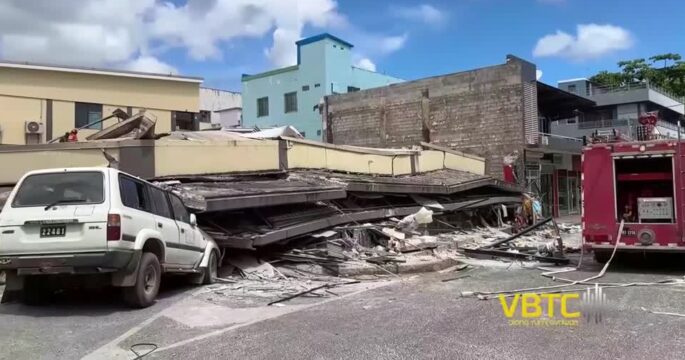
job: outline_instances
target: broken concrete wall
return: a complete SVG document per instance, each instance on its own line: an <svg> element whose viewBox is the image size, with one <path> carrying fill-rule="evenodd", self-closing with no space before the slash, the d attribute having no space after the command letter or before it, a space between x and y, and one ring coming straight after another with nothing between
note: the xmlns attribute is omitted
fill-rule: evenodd
<svg viewBox="0 0 685 360"><path fill-rule="evenodd" d="M15 184L23 175L29 171L43 169L66 167L75 167L106 166L107 162L102 152L101 147L84 147L66 143L62 144L51 144L50 148L42 146L21 145L0 147L0 162L2 169L0 172L0 184L9 185ZM106 148L107 152L117 158L119 158L119 148Z"/></svg>
<svg viewBox="0 0 685 360"><path fill-rule="evenodd" d="M485 174L485 159L480 157L462 153L447 148L437 147L424 143L428 149L423 149L419 155L419 163L418 172L427 172L442 169L450 169L464 171L481 175Z"/></svg>
<svg viewBox="0 0 685 360"><path fill-rule="evenodd" d="M154 157L154 176L159 177L174 175L194 175L226 173L272 171L279 170L279 140L251 140L227 142L193 141L181 141L159 141L155 144Z"/></svg>
<svg viewBox="0 0 685 360"><path fill-rule="evenodd" d="M535 82L535 65L513 57L509 57L505 64L468 71L328 97L327 141L331 143L378 147L397 147L417 145L421 142L427 142L481 156L487 159L487 174L501 178L503 156L518 150L521 154L525 143L524 132L524 84Z"/></svg>
<svg viewBox="0 0 685 360"><path fill-rule="evenodd" d="M209 136L206 132L185 134L180 133L157 140L109 140L73 143L58 143L29 146L14 145L0 147L0 163L3 167L0 177L0 185L14 185L27 171L50 168L108 166L103 150L115 159L120 170L147 179L172 176L220 174L284 171L295 169L326 170L340 172L392 176L422 173L444 169L460 170L479 175L484 175L484 159L428 144L422 149L383 149L327 144L314 141L284 137L280 140L257 140L240 138L227 140Z"/></svg>
<svg viewBox="0 0 685 360"><path fill-rule="evenodd" d="M317 142L302 140L288 140L287 152L288 164L289 169L321 169L362 174L395 175L403 175L412 174L415 169L414 156L419 151L367 149L356 149L349 147L333 146Z"/></svg>

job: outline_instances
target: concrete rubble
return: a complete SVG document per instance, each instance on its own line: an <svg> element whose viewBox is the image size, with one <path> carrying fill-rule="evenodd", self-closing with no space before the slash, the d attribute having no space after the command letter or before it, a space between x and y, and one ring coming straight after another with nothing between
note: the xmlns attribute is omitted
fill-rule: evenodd
<svg viewBox="0 0 685 360"><path fill-rule="evenodd" d="M288 244L249 251L237 251L226 255L219 284L208 287L205 291L213 296L258 302L275 301L292 296L320 297L335 296L329 289L359 280L376 280L416 272L438 271L442 273L458 272L470 266L483 267L511 266L511 259L484 260L473 258L463 250L486 247L495 242L510 237L511 226L497 228L492 226L469 227L465 221L460 224L460 229L443 232L430 230L435 223L432 211L422 207L418 212L401 219L395 218L373 222L359 223L333 227L329 230L314 234L308 239L299 239ZM513 251L556 245L556 232L551 224L520 237L509 244ZM579 234L580 226L561 223L559 227L567 239ZM565 247L566 252L580 251L580 243L569 242ZM541 265L535 258L520 262L525 267L533 267ZM410 219L415 222L414 226L406 227ZM445 281L458 279L465 275L458 275Z"/></svg>

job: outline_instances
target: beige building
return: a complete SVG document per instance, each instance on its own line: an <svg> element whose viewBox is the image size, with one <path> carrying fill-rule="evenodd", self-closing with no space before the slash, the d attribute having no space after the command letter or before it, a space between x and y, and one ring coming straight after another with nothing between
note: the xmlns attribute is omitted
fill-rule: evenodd
<svg viewBox="0 0 685 360"><path fill-rule="evenodd" d="M118 108L132 115L144 108L149 115L157 120L156 129L157 134L177 129L194 130L198 128L199 88L202 78L111 70L54 66L22 63L0 62L0 144L31 144L42 143L63 135L73 129L82 127L110 114ZM113 124L118 120L112 119L79 131L80 140L104 127Z"/></svg>

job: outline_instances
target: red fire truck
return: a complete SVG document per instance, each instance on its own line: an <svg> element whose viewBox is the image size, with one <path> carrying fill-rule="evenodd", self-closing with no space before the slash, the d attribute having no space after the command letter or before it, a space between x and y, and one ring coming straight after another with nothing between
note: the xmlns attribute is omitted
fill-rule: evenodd
<svg viewBox="0 0 685 360"><path fill-rule="evenodd" d="M626 140L616 133L607 135L607 141L600 141L594 136L594 143L584 148L582 162L583 235L585 249L592 249L598 262L606 262L616 243L620 221L625 221L617 251L658 252L685 252L683 229L685 213L685 196L683 176L685 165L683 158L685 143L674 139L660 139L652 135L652 125L647 124L641 137L636 141Z"/></svg>

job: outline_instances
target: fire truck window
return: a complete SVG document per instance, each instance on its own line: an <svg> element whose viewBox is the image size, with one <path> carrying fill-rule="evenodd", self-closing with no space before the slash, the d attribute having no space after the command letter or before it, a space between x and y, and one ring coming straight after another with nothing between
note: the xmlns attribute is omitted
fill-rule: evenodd
<svg viewBox="0 0 685 360"><path fill-rule="evenodd" d="M618 220L624 220L629 223L674 223L672 157L660 157L658 158L626 159L615 159L616 205Z"/></svg>

